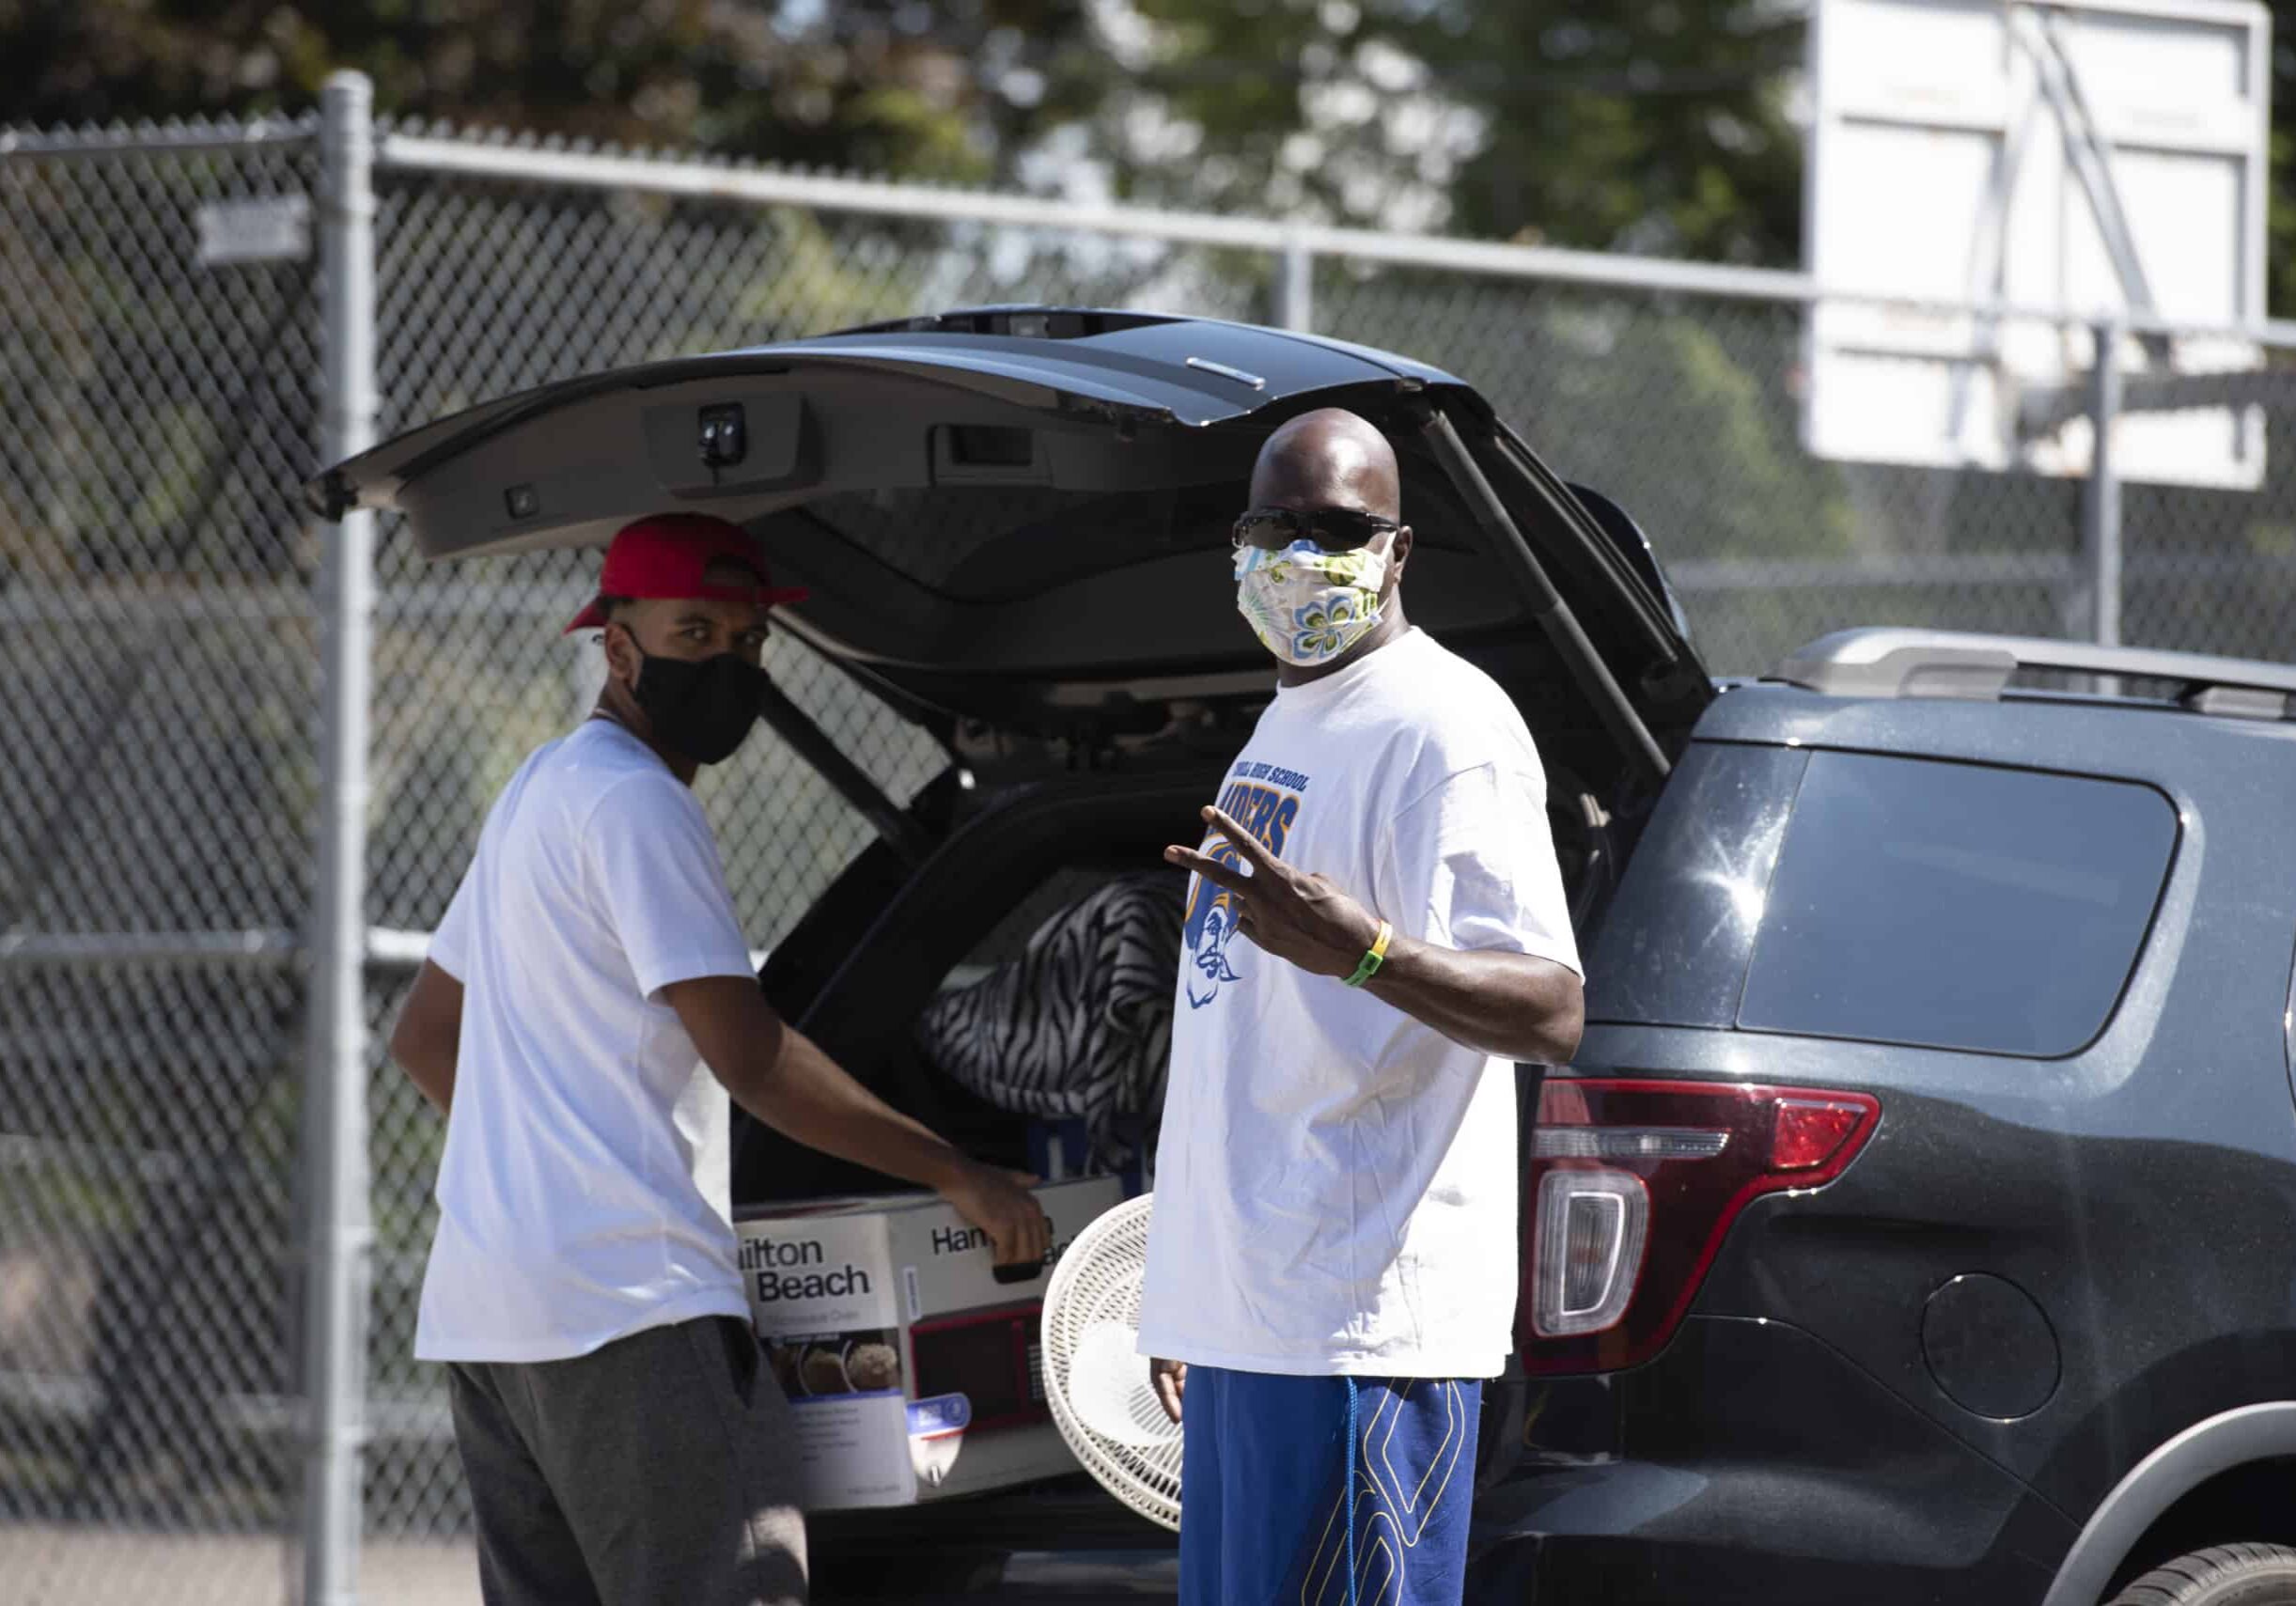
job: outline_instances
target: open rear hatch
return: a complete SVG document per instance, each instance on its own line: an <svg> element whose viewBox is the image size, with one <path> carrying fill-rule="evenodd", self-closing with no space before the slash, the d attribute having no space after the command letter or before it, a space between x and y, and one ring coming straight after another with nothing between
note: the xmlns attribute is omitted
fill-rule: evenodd
<svg viewBox="0 0 2296 1606"><path fill-rule="evenodd" d="M1385 429L1403 461L1404 514L1418 537L1406 596L1412 619L1487 664L1517 695L1547 752L1606 796L1652 790L1712 693L1640 533L1612 506L1572 494L1463 382L1408 359L1318 337L1215 321L1070 309L1005 307L616 370L496 400L401 435L320 476L308 488L314 507L333 519L356 507L398 510L434 560L603 543L627 520L666 507L712 512L749 527L784 577L813 594L777 618L957 752L961 740L1147 736L1205 704L1257 702L1273 684L1270 663L1231 607L1226 538L1260 442L1283 420L1316 406L1348 406Z"/></svg>

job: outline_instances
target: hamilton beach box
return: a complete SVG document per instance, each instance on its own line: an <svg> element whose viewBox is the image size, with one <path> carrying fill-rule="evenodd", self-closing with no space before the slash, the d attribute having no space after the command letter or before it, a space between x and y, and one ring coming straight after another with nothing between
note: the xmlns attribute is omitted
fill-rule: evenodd
<svg viewBox="0 0 2296 1606"><path fill-rule="evenodd" d="M1040 1382L1039 1319L1052 1264L1086 1225L1123 1198L1122 1182L1107 1177L1043 1184L1034 1190L1050 1221L1052 1251L1043 1269L1023 1281L999 1282L989 1240L934 1195L885 1195L818 1201L745 1212L737 1223L741 1266L758 1336L794 1411L803 1500L809 1510L908 1505L1078 1471L1051 1420Z"/></svg>

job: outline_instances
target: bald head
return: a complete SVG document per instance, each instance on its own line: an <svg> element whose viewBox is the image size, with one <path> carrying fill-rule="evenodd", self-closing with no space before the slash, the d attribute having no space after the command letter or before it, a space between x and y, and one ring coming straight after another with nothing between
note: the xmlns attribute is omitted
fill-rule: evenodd
<svg viewBox="0 0 2296 1606"><path fill-rule="evenodd" d="M1279 507L1303 510L1345 507L1394 521L1401 518L1399 475L1394 448L1379 429L1357 414L1336 408L1312 411L1286 423L1270 437L1258 455L1251 480L1250 505L1257 507Z"/></svg>

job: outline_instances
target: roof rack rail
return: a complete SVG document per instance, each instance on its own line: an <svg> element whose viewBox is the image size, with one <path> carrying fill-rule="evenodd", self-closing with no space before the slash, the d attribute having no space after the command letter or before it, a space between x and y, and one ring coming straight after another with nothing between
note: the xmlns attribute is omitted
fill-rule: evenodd
<svg viewBox="0 0 2296 1606"><path fill-rule="evenodd" d="M2036 669L2170 682L2177 703L2199 712L2267 720L2287 719L2296 699L2296 666L2206 655L2080 642L1925 629L1863 628L1833 632L1801 648L1766 678L1832 695L1881 698L1925 697L1996 700L2018 671Z"/></svg>

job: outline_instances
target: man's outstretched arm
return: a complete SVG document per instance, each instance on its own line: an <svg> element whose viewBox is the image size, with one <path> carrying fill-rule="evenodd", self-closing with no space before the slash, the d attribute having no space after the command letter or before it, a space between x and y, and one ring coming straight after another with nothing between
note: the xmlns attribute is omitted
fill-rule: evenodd
<svg viewBox="0 0 2296 1606"><path fill-rule="evenodd" d="M667 984L660 994L678 1013L703 1059L732 1098L749 1113L799 1143L898 1178L933 1188L990 1237L1000 1263L1039 1263L1050 1241L1043 1211L1023 1179L967 1157L921 1123L894 1110L864 1087L809 1039L782 1021L751 977L709 976Z"/></svg>
<svg viewBox="0 0 2296 1606"><path fill-rule="evenodd" d="M1458 950L1398 936L1393 938L1384 962L1363 989L1468 1048L1515 1060L1551 1065L1566 1065L1576 1052L1585 1019L1581 978L1565 965L1536 956L1498 950Z"/></svg>

